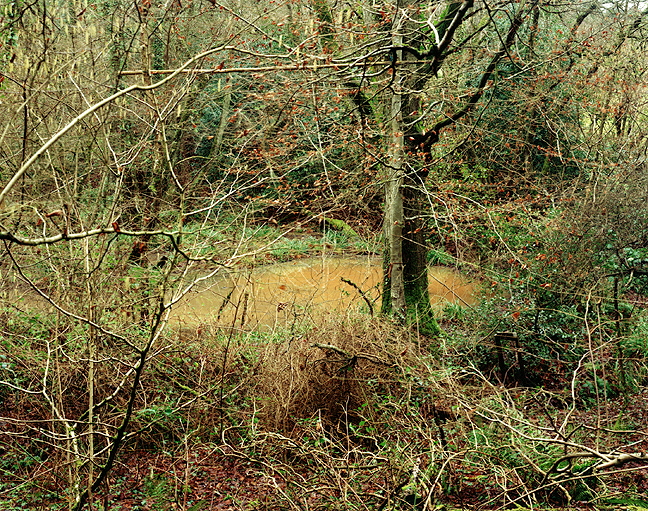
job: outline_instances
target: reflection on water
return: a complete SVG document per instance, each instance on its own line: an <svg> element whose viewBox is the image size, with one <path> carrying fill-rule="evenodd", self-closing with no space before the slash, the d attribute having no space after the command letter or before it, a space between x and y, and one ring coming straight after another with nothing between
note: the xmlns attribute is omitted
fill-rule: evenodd
<svg viewBox="0 0 648 511"><path fill-rule="evenodd" d="M290 325L305 314L312 315L368 309L367 300L371 301L375 310L379 310L379 292L382 276L379 258L333 258L305 259L258 268L219 279L206 288L196 292L177 305L172 314L172 321L177 324L192 325L200 323L215 323L223 326L252 328ZM443 267L432 267L429 271L429 286L432 303L440 308L448 302L470 305L477 303L476 285L470 283L458 273L451 269ZM365 294L366 301L357 289L341 279L350 281Z"/></svg>

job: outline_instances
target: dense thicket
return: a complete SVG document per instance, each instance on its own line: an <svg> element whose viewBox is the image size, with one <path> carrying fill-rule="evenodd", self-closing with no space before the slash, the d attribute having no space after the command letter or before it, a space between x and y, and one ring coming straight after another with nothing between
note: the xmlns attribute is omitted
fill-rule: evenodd
<svg viewBox="0 0 648 511"><path fill-rule="evenodd" d="M235 505L256 509L334 505L346 509L433 508L440 500L495 506L579 500L615 503L620 491L642 493L646 463L640 394L646 389L648 252L645 78L646 9L642 2L473 1L425 2L231 1L0 1L0 414L0 508L106 509L113 504L167 508L199 509L220 498L190 461L210 452L224 466L236 461L264 475L263 503L241 498ZM384 244L383 318L366 317L378 307L356 282L348 289L362 293L365 315L307 322L308 307L279 301L271 333L255 331L247 322L248 292L227 291L209 320L183 325L177 310L194 291L252 278L249 269L269 261L345 249L376 254L375 239ZM480 305L432 310L428 299L428 265L454 266L482 284ZM133 482L127 474L140 453L158 456Z"/></svg>

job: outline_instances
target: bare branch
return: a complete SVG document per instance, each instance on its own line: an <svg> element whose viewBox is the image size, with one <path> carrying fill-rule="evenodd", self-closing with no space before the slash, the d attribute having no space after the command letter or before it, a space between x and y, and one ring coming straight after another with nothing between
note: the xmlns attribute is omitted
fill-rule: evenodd
<svg viewBox="0 0 648 511"><path fill-rule="evenodd" d="M166 77L158 82L149 85L143 84L135 84L117 92L93 105L80 114L54 135L33 154L18 170L0 193L0 208L2 207L7 195L19 180L37 159L41 156L82 120L104 106L125 95L137 90L145 91L148 90L153 90L167 83L184 71L194 63L208 56L217 52L231 48L227 46L222 46L202 52L188 60L181 66L172 72Z"/></svg>

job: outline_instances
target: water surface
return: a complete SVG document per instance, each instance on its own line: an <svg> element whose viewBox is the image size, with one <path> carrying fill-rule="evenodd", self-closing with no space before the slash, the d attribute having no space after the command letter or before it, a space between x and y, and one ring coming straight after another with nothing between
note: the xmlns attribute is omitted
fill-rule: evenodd
<svg viewBox="0 0 648 511"><path fill-rule="evenodd" d="M220 278L208 286L196 291L176 306L171 318L175 324L193 325L201 323L213 323L227 327L246 328L287 326L304 317L330 313L345 313L350 311L369 310L368 300L376 311L380 309L381 259L376 257L323 257L297 260L230 274L227 278ZM430 267L429 272L429 290L432 304L440 310L447 302L473 306L478 300L477 285L470 282L455 270L445 267ZM364 293L364 299L359 290Z"/></svg>

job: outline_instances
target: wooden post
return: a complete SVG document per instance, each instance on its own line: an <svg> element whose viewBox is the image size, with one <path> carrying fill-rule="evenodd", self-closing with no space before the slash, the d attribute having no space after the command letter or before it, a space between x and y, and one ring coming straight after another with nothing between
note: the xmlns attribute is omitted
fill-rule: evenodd
<svg viewBox="0 0 648 511"><path fill-rule="evenodd" d="M496 332L494 338L494 342L497 355L501 381L505 383L507 373L507 369L503 352L504 350L502 341L515 341L516 361L520 370L522 384L527 382L526 374L522 357L519 345L519 339L516 332Z"/></svg>

